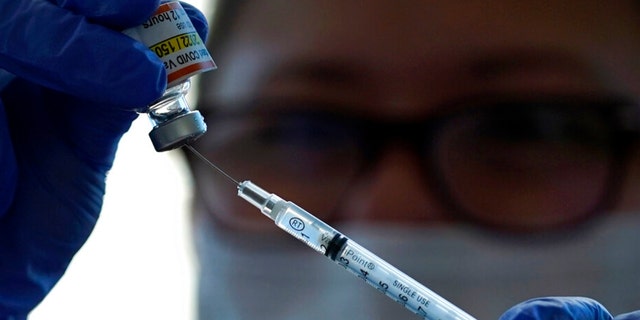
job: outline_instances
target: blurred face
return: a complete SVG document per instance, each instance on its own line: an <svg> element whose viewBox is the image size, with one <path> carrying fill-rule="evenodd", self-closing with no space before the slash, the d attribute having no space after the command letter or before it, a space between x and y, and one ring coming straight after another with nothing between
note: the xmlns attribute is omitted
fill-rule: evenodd
<svg viewBox="0 0 640 320"><path fill-rule="evenodd" d="M268 1L250 1L240 9L224 47L212 53L220 68L204 82L199 106L209 123L209 133L196 144L198 149L237 179L249 179L268 190L294 202L332 224L345 221L423 225L438 225L467 222L510 231L535 231L574 224L609 206L618 192L621 169L629 168L617 209L624 210L637 206L638 176L633 165L626 166L627 124L636 110L633 102L640 94L640 13L631 1L540 1L525 3L518 1ZM235 230L274 231L273 223L237 198L229 185L196 162L193 168L197 184L196 211L214 219L215 225Z"/></svg>

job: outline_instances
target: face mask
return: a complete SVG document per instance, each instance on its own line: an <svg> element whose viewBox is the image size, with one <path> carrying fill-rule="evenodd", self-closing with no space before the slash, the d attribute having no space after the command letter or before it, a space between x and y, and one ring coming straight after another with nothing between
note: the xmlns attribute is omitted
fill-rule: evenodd
<svg viewBox="0 0 640 320"><path fill-rule="evenodd" d="M493 237L457 227L418 228L344 225L336 229L478 319L496 319L511 306L530 298L544 296L588 296L601 302L614 314L640 309L640 252L637 248L640 215L617 215L585 231L553 241L531 241ZM204 319L418 319L413 314L334 263L283 232L266 236L216 230L204 222L194 226L200 263L199 296L199 318Z"/></svg>

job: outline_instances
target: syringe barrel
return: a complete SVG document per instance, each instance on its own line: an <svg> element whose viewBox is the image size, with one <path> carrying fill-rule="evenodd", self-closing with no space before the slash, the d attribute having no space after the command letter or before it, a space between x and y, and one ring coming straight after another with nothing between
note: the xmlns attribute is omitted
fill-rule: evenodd
<svg viewBox="0 0 640 320"><path fill-rule="evenodd" d="M436 320L473 320L474 318L448 301L402 272L360 245L348 239L342 249L335 258L335 262L362 279L389 297L425 319Z"/></svg>
<svg viewBox="0 0 640 320"><path fill-rule="evenodd" d="M362 279L375 288L423 318L431 320L476 320L474 318L363 247L352 241L324 222L292 202L286 201L275 195L267 192L248 181L239 184L238 195L243 198L261 210L264 214L273 219L278 226L285 231Z"/></svg>
<svg viewBox="0 0 640 320"><path fill-rule="evenodd" d="M474 320L474 318L465 312L366 249L343 235L333 228L298 206L291 202L287 202L283 200L276 203L273 209L276 224L281 228L305 243L310 247L328 257L335 262L405 307L425 319L434 320Z"/></svg>
<svg viewBox="0 0 640 320"><path fill-rule="evenodd" d="M275 216L275 220L276 225L318 252L326 255L332 243L338 232L330 226L295 204L287 201L279 201L274 206L272 212Z"/></svg>

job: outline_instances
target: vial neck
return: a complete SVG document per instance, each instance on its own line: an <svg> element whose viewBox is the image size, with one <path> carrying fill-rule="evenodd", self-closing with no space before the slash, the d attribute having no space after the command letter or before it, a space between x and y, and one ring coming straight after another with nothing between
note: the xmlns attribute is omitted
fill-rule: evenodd
<svg viewBox="0 0 640 320"><path fill-rule="evenodd" d="M153 126L156 127L172 119L190 112L189 106L185 96L189 90L191 85L188 79L180 83L171 87L167 88L163 95L157 100L151 104L148 110L148 116Z"/></svg>

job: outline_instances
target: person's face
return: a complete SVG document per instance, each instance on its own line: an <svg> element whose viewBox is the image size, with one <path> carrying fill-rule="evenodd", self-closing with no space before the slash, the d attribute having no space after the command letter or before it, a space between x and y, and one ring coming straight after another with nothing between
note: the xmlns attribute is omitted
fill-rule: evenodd
<svg viewBox="0 0 640 320"><path fill-rule="evenodd" d="M588 214L607 192L614 149L611 142L619 138L601 118L617 104L609 97L640 97L640 10L630 1L387 1L249 0L234 21L229 40L222 49L212 53L219 67L203 86L199 105L209 123L209 132L197 142L197 148L237 179L248 179L330 221L348 221L441 224L459 221L461 216L490 225L526 230L566 224ZM235 189L200 165L193 163L197 186L197 208L225 227L275 230L270 221L235 196ZM638 173L632 167L617 208L627 210L638 205Z"/></svg>

